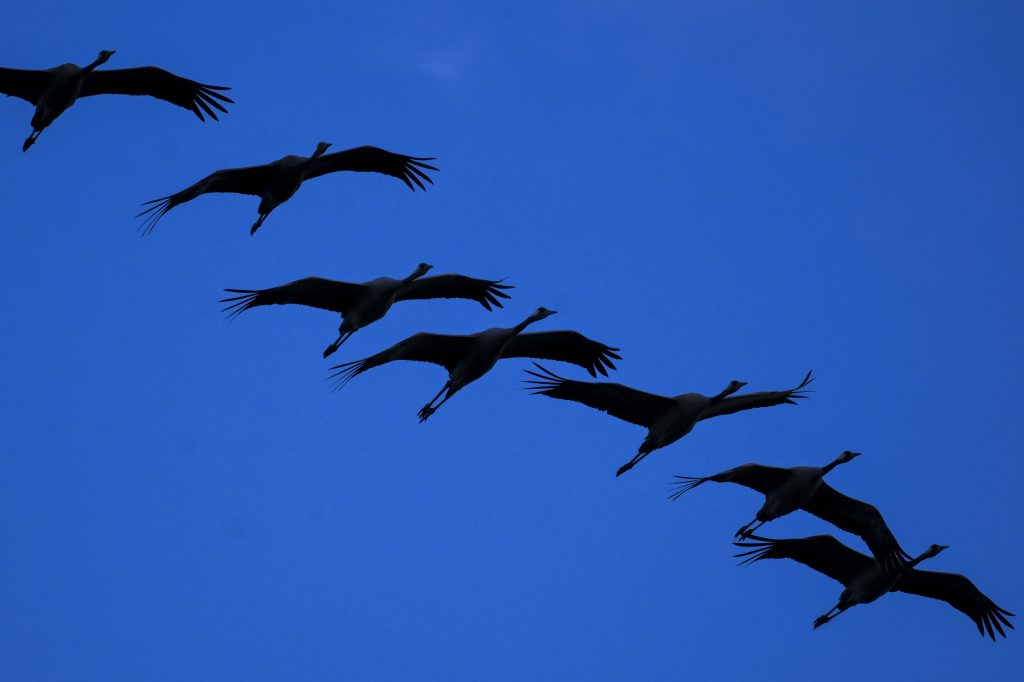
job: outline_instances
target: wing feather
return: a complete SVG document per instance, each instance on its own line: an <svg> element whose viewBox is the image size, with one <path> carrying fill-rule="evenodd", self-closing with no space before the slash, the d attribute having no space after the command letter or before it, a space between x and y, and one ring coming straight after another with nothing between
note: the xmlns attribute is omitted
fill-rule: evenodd
<svg viewBox="0 0 1024 682"><path fill-rule="evenodd" d="M910 557L901 547L876 507L872 505L844 495L822 481L814 494L802 507L806 511L845 531L860 536L868 546L877 561L889 570L901 568Z"/></svg>
<svg viewBox="0 0 1024 682"><path fill-rule="evenodd" d="M241 294L241 295L222 299L221 303L230 303L221 312L229 312L229 317L234 317L253 307L278 304L294 304L314 307L347 315L349 310L356 305L365 293L366 285L338 281L316 277L309 277L276 287L260 290L225 289L226 292Z"/></svg>
<svg viewBox="0 0 1024 682"><path fill-rule="evenodd" d="M670 494L670 499L678 499L681 495L706 482L724 482L735 483L754 490L766 495L783 483L790 474L789 469L750 463L736 467L711 476L703 477L675 476L678 480L672 484L677 488Z"/></svg>
<svg viewBox="0 0 1024 682"><path fill-rule="evenodd" d="M204 84L181 77L157 67L139 67L135 68L93 71L85 76L79 96L83 97L106 94L149 96L166 101L193 112L201 121L205 121L204 113L215 120L219 120L215 110L227 112L221 102L235 103L220 92L231 88Z"/></svg>
<svg viewBox="0 0 1024 682"><path fill-rule="evenodd" d="M500 301L511 297L502 290L514 288L510 285L501 284L501 280L478 279L456 274L447 274L435 276L419 278L404 287L395 298L396 301L420 299L447 298L458 298L478 301L488 311L492 310L492 306L502 308L504 304Z"/></svg>
<svg viewBox="0 0 1024 682"><path fill-rule="evenodd" d="M944 601L965 614L972 619L983 637L987 634L994 641L996 632L1005 637L1003 626L1015 629L1006 617L1014 614L998 606L963 575L913 569L904 574L893 588L893 590Z"/></svg>
<svg viewBox="0 0 1024 682"><path fill-rule="evenodd" d="M525 371L536 379L526 381L533 393L580 403L609 414L621 420L649 428L665 410L670 409L674 403L670 398L637 390L618 383L576 381L563 378L534 362L539 372Z"/></svg>
<svg viewBox="0 0 1024 682"><path fill-rule="evenodd" d="M707 419L713 417L730 414L749 409L767 407L785 404L796 404L796 400L805 398L808 391L804 388L813 381L812 373L808 372L803 381L796 387L781 391L773 391L757 392L726 397L706 407L701 414L700 419Z"/></svg>
<svg viewBox="0 0 1024 682"><path fill-rule="evenodd" d="M501 358L523 357L561 361L575 364L586 369L592 377L598 372L607 377L608 369L615 369L612 359L622 360L620 356L616 353L617 349L592 340L575 331L552 331L548 332L519 333L507 342L502 352Z"/></svg>
<svg viewBox="0 0 1024 682"><path fill-rule="evenodd" d="M330 367L335 372L328 377L334 380L334 389L340 388L357 375L376 367L394 361L403 360L427 362L439 365L452 372L457 364L472 350L476 338L469 336L458 336L427 333L418 333L370 357Z"/></svg>
<svg viewBox="0 0 1024 682"><path fill-rule="evenodd" d="M135 217L145 217L139 230L144 234L149 234L155 227L158 221L172 209L201 195L209 193L234 193L261 196L266 190L273 178L278 167L275 163L257 166L217 170L189 187L174 194L145 202L141 205L148 206Z"/></svg>
<svg viewBox="0 0 1024 682"><path fill-rule="evenodd" d="M49 71L15 69L11 68L0 68L0 94L17 97L27 101L37 106L39 98L46 87L52 75Z"/></svg>
<svg viewBox="0 0 1024 682"><path fill-rule="evenodd" d="M426 190L423 181L433 184L432 180L421 169L438 171L437 168L423 162L434 160L434 157L413 157L395 153L373 146L362 146L346 150L320 156L305 175L307 179L318 177L332 172L345 171L382 173L402 180L411 190L416 191L413 183L421 189Z"/></svg>
<svg viewBox="0 0 1024 682"><path fill-rule="evenodd" d="M750 535L753 542L734 542L736 546L750 549L734 556L745 557L741 562L741 566L765 559L790 559L803 564L845 585L876 564L874 560L848 547L830 535L820 535L802 538L777 540Z"/></svg>

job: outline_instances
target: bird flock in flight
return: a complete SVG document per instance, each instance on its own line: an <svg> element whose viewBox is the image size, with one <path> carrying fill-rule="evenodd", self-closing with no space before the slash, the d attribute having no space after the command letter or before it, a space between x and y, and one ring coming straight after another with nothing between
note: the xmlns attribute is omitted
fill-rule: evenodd
<svg viewBox="0 0 1024 682"><path fill-rule="evenodd" d="M874 505L841 494L822 480L837 466L851 461L861 453L846 451L826 465L782 468L749 463L706 477L676 477L672 500L707 482L739 484L763 494L766 499L752 521L735 531L742 565L765 559L792 559L844 584L836 605L813 622L815 629L854 605L869 603L894 590L941 600L972 618L982 636L1004 635L1013 614L999 607L963 575L921 570L916 566L947 548L936 544L914 558L904 551ZM366 358L337 364L331 377L337 388L370 369L398 360L425 362L443 367L449 375L440 390L418 413L424 422L455 394L487 373L500 359L519 358L565 362L581 366L594 378L614 370L619 350L572 330L526 332L526 328L556 313L542 306L513 327L487 329L467 336L420 332ZM617 476L629 471L648 455L684 437L702 420L751 409L790 404L807 397L810 372L795 387L783 390L740 393L746 382L733 381L712 397L693 392L666 397L616 383L566 379L535 362L526 382L535 394L577 402L648 430L634 457L617 470ZM336 352L354 333L384 317L396 302L439 298L475 300L489 311L502 307L511 285L457 274L426 276L433 266L422 262L405 278L382 277L361 284L309 277L266 289L227 289L226 311L231 318L258 306L295 304L327 310L341 315L337 338L323 350L324 359ZM0 93L25 100L35 107L30 134L21 147L26 152L50 125L80 98L108 94L152 96L191 111L202 121L227 112L227 87L202 84L156 67L96 70L116 53L105 49L87 66L67 64L44 70L0 68ZM426 171L437 171L430 157L406 156L368 145L328 154L331 144L320 141L310 157L290 155L263 165L217 170L184 189L145 203L140 231L147 235L172 208L208 193L240 193L259 197L258 215L249 232L253 235L276 207L291 198L305 181L339 171L382 173L397 178L414 191L433 183ZM766 523L800 509L863 539L871 556L853 550L829 534L793 539L770 539L753 534Z"/></svg>

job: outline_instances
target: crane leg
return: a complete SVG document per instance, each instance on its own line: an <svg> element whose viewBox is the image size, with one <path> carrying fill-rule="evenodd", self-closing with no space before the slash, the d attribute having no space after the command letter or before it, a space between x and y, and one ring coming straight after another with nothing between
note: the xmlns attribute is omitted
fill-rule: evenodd
<svg viewBox="0 0 1024 682"><path fill-rule="evenodd" d="M250 230L250 235L253 235L261 226L268 215L267 213L260 213L257 221L253 225Z"/></svg>
<svg viewBox="0 0 1024 682"><path fill-rule="evenodd" d="M422 423L430 416L445 402L454 394L450 390L450 382L446 382L446 383L435 397L425 406L418 412L419 420ZM444 391L449 391L439 403L435 406L432 404L446 392Z"/></svg>
<svg viewBox="0 0 1024 682"><path fill-rule="evenodd" d="M23 152L26 152L35 142L41 134L42 129L37 130L33 130L32 134L27 138L23 144Z"/></svg>
<svg viewBox="0 0 1024 682"><path fill-rule="evenodd" d="M765 522L759 522L756 517L751 522L742 527L735 533L735 537L742 539L748 538L753 532L761 527Z"/></svg>
<svg viewBox="0 0 1024 682"><path fill-rule="evenodd" d="M338 350L343 343L348 340L352 334L354 334L356 330L348 330L350 331L341 332L336 340L325 349L323 353L323 357L326 358Z"/></svg>
<svg viewBox="0 0 1024 682"><path fill-rule="evenodd" d="M632 468L640 461L650 453L641 451L640 450L634 458L620 468L616 473L616 478Z"/></svg>
<svg viewBox="0 0 1024 682"><path fill-rule="evenodd" d="M831 609L825 614L817 618L813 623L813 628L816 629L822 625L823 625L836 617L845 610L838 605Z"/></svg>

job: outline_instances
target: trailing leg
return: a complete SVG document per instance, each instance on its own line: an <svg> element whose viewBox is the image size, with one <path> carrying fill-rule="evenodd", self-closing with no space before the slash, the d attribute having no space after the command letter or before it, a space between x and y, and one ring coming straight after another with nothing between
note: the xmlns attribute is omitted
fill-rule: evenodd
<svg viewBox="0 0 1024 682"><path fill-rule="evenodd" d="M442 404L450 398L453 392L449 390L452 382L448 381L434 398L418 412L418 416L421 423L431 416L440 406ZM443 400L435 406L432 404L439 399L447 391L448 391Z"/></svg>
<svg viewBox="0 0 1024 682"><path fill-rule="evenodd" d="M326 358L338 350L343 343L348 340L352 334L354 334L356 330L350 330L346 331L340 331L338 338L324 350L323 357Z"/></svg>

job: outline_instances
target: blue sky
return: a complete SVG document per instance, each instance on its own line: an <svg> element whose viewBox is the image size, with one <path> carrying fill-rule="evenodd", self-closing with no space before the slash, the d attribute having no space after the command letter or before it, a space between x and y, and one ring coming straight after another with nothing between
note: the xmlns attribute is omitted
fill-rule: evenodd
<svg viewBox="0 0 1024 682"><path fill-rule="evenodd" d="M103 97L77 103L22 154L32 107L14 98L0 101L0 175L7 197L0 240L0 300L4 313L4 451L0 460L0 658L9 679L801 679L882 677L1008 679L1023 660L1021 632L993 645L948 605L897 593L813 631L810 622L833 605L841 586L790 561L736 568L730 536L762 503L756 493L734 486L703 487L674 503L665 499L672 474L706 475L749 461L786 466L825 463L846 448L865 455L829 476L835 488L878 505L910 553L938 542L952 547L927 567L965 574L1005 609L1024 610L1019 504L1024 277L1022 10L1016 3L652 3L440 3L428 9L385 3L228 5L180 2L173 9L59 2L47 9L11 6L1 28L5 66L39 69L117 49L109 68L154 64L207 83L233 86L231 113L213 125L155 100ZM338 327L332 314L301 308L258 309L228 324L218 310L222 288L264 288L311 274L354 281L408 273L422 260L442 271L509 280L517 287L503 312L456 301L406 303L347 343L335 359L359 359L420 330L459 333L515 324L540 304L560 311L537 329L573 328L623 350L616 381L659 393L716 392L734 378L756 390L790 387L813 367L816 392L804 403L713 420L616 480L613 472L634 453L644 431L586 408L520 391L526 361L505 361L420 425L415 413L445 381L440 368L406 362L375 369L332 395L320 353ZM387 176L331 176L308 183L250 239L257 199L210 195L175 210L145 239L135 232L138 203L181 189L213 170L311 152L320 139L340 149L367 143L439 160L435 187L415 195ZM773 538L832 532L859 549L859 541L802 514L766 526ZM551 365L557 372L584 379L579 368Z"/></svg>

